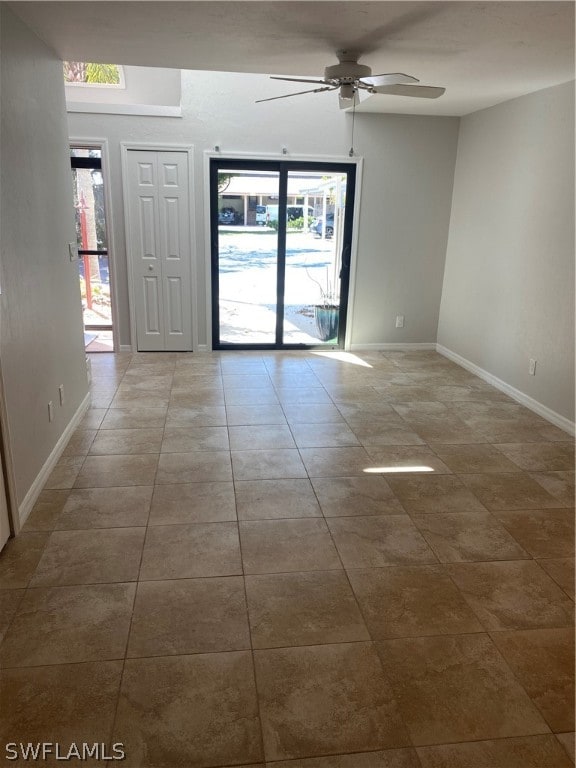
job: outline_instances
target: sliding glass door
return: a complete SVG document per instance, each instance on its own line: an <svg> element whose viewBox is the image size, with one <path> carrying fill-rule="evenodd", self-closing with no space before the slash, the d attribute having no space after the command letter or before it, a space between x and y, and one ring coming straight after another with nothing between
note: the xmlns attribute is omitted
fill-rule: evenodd
<svg viewBox="0 0 576 768"><path fill-rule="evenodd" d="M355 164L341 164L246 161L214 159L211 164L212 312L214 348L296 348L318 346L343 347L346 324L355 180Z"/></svg>

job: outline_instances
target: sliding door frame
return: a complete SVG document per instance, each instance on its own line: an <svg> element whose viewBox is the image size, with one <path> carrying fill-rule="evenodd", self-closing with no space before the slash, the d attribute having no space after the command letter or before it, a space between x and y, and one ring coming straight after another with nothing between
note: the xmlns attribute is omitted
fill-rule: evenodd
<svg viewBox="0 0 576 768"><path fill-rule="evenodd" d="M212 348L216 350L273 350L346 348L346 334L351 304L350 298L351 288L355 274L357 233L353 223L357 220L359 196L359 173L361 166L359 159L323 158L286 160L286 158L223 157L218 154L207 153L208 169L209 251L210 257L208 274L210 278L207 295L211 303L211 315L210 319ZM276 326L275 343L234 344L220 341L218 209L218 171L223 170L249 171L254 170L278 173L279 179L277 246ZM347 176L346 198L343 237L342 264L340 278L340 317L337 345L283 343L284 321L284 302L286 255L286 218L288 177L290 172L299 172L341 173Z"/></svg>

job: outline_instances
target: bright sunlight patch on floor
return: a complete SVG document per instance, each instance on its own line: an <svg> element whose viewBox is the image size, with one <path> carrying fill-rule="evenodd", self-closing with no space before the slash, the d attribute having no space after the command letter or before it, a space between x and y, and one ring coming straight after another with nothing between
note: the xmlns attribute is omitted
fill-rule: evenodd
<svg viewBox="0 0 576 768"><path fill-rule="evenodd" d="M366 473L374 474L397 473L411 473L434 472L434 468L427 466L420 466L416 465L414 466L406 466L384 467L369 467L362 470Z"/></svg>
<svg viewBox="0 0 576 768"><path fill-rule="evenodd" d="M366 362L356 355L354 354L342 351L313 351L312 354L321 356L364 367L372 368L373 366Z"/></svg>

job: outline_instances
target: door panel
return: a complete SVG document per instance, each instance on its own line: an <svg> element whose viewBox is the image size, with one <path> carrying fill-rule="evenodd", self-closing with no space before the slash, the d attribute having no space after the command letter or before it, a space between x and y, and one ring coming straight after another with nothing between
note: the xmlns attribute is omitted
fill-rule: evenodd
<svg viewBox="0 0 576 768"><path fill-rule="evenodd" d="M137 346L140 351L160 351L164 348L163 339L163 310L160 285L162 272L161 256L159 250L159 219L157 185L157 166L155 153L143 152L130 152L131 167L129 208L137 211L138 216L131 216L130 237L131 248L130 257L134 286L142 285L142 291L135 290L135 305Z"/></svg>
<svg viewBox="0 0 576 768"><path fill-rule="evenodd" d="M181 337L184 332L184 319L185 315L182 305L182 282L180 278L176 277L170 277L165 281L166 291L167 323L167 332L170 337Z"/></svg>
<svg viewBox="0 0 576 768"><path fill-rule="evenodd" d="M192 348L191 272L190 205L188 190L188 156L186 152L162 152L129 150L128 155L129 240L130 244L129 255L134 285L144 282L144 294L134 293L137 340L138 351L186 351ZM137 204L138 215L135 219L132 213Z"/></svg>
<svg viewBox="0 0 576 768"><path fill-rule="evenodd" d="M341 312L341 286L342 254L344 235L347 177L345 173L331 173L305 172L300 171L288 171L288 189L297 189L303 193L304 201L302 222L289 218L286 238L284 340L316 346L321 343L338 344L339 319ZM292 209L298 217L301 207Z"/></svg>
<svg viewBox="0 0 576 768"><path fill-rule="evenodd" d="M179 174L179 168L178 164L171 163L170 161L165 161L163 165L163 170L164 174L163 179L163 183L165 187L172 186L180 187Z"/></svg>
<svg viewBox="0 0 576 768"><path fill-rule="evenodd" d="M180 259L179 217L179 207L180 201L176 198L164 198L164 214L166 225L166 259Z"/></svg>
<svg viewBox="0 0 576 768"><path fill-rule="evenodd" d="M278 256L277 232L273 225L255 227L255 231L241 231L244 205L240 206L236 195L230 193L247 185L259 184L266 193L263 199L267 202L273 201L277 210L280 191L278 172L271 172L265 176L255 176L249 171L235 170L224 167L218 170L217 219L217 265L212 277L218 286L217 321L219 332L219 340L223 345L248 343L275 344L277 325L277 290ZM274 208L270 204L269 213Z"/></svg>
<svg viewBox="0 0 576 768"><path fill-rule="evenodd" d="M147 259L151 258L156 259L156 222L155 201L153 197L139 197L140 217L141 248L142 258Z"/></svg>
<svg viewBox="0 0 576 768"><path fill-rule="evenodd" d="M155 186L154 171L154 164L147 162L138 162L138 183L141 188L147 186L151 187Z"/></svg>
<svg viewBox="0 0 576 768"><path fill-rule="evenodd" d="M190 210L188 190L188 157L186 153L171 152L158 154L159 176L162 182L158 192L161 198L160 213L160 238L162 245L162 265L164 320L164 341L166 350L178 351L192 348L191 339L192 318L190 273L191 269L191 255L189 231L189 222Z"/></svg>
<svg viewBox="0 0 576 768"><path fill-rule="evenodd" d="M145 323L145 333L159 338L161 334L160 301L158 279L157 277L144 276L143 281L143 298L144 310L143 319Z"/></svg>

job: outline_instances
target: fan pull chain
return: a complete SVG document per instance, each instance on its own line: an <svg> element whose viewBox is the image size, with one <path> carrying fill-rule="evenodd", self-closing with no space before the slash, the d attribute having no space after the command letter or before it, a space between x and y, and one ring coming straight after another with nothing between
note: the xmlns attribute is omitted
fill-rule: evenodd
<svg viewBox="0 0 576 768"><path fill-rule="evenodd" d="M353 98L353 107L352 120L351 143L351 147L349 151L349 157L354 157L354 136L355 118L356 98L356 94L354 91Z"/></svg>

